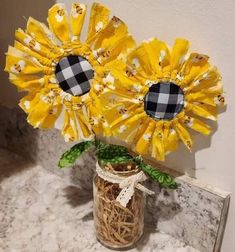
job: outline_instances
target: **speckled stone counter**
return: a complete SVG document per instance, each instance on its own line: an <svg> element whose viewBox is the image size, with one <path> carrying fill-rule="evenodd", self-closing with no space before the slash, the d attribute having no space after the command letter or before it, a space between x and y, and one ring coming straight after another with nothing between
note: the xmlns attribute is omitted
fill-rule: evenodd
<svg viewBox="0 0 235 252"><path fill-rule="evenodd" d="M81 158L75 166L69 169L59 170L57 164L59 157L69 146L65 143L57 130L42 131L31 128L26 122L24 114L17 109L13 110L5 109L0 107L0 147L16 152L39 166L23 161L14 162L12 155L7 156L0 153L0 156L6 156L1 161L1 174L0 217L1 226L0 231L0 251L3 246L12 246L12 248L4 251L31 251L49 251L106 251L96 242L94 234L91 205L92 197L92 178L95 165L94 156L89 152ZM175 191L171 191L160 188L154 183L149 182L147 186L156 192L155 196L147 198L146 213L146 223L147 231L143 240L139 243L137 251L194 251L190 246L203 252L219 252L223 236L229 204L229 193L220 190L208 185L202 184L197 180L181 175L177 180L181 186ZM17 246L30 246L35 249L23 248L17 249Z"/></svg>
<svg viewBox="0 0 235 252"><path fill-rule="evenodd" d="M96 251L103 252L110 251L97 242L95 237L93 223L91 194L85 190L67 183L60 177L39 166L36 166L16 155L0 149L0 170L1 174L0 178L1 182L0 193L0 221L1 225L0 234L0 252L91 252ZM153 251L166 252L196 252L197 250L174 238L169 235L154 230L147 225L144 237L138 244L136 249L132 249L128 251L142 251L149 252Z"/></svg>

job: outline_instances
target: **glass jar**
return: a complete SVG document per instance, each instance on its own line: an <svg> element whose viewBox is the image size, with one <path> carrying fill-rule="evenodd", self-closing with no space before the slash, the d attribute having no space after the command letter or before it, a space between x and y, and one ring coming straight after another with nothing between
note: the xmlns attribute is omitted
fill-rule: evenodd
<svg viewBox="0 0 235 252"><path fill-rule="evenodd" d="M125 207L120 204L116 199L121 191L119 184L110 182L102 178L97 174L95 174L93 182L93 188L94 204L93 208L96 233L97 238L104 246L115 249L119 249L133 247L135 244L141 237L143 233L144 223L144 216L145 198L143 192L135 188L134 193ZM109 165L101 167L104 171L107 171L112 174L117 175L123 179L138 173L139 169L133 164L127 164L125 165L119 165L113 166Z"/></svg>

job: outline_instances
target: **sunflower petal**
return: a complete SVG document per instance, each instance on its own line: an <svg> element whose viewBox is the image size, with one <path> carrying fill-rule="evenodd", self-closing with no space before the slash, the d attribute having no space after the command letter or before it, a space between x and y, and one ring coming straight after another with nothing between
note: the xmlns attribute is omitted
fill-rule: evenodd
<svg viewBox="0 0 235 252"><path fill-rule="evenodd" d="M70 31L68 22L67 11L65 7L65 4L58 3L51 7L48 12L48 21L50 29L51 29L58 39L62 41L63 42L69 41L70 37Z"/></svg>
<svg viewBox="0 0 235 252"><path fill-rule="evenodd" d="M128 35L125 35L113 44L110 44L110 45L108 49L108 54L107 52L103 54L102 55L98 60L104 64L111 62L118 58L120 56L121 58L124 54L125 57L126 52L135 46L135 42L132 36Z"/></svg>
<svg viewBox="0 0 235 252"><path fill-rule="evenodd" d="M71 14L70 12L71 22L71 26L73 35L79 38L83 25L86 12L87 8L88 7L84 4L78 3L72 3Z"/></svg>
<svg viewBox="0 0 235 252"><path fill-rule="evenodd" d="M26 46L17 41L16 40L14 44L14 48L15 48L23 52L24 53L28 54L28 56L37 60L38 62L44 66L49 66L49 67L53 64L52 62L54 57L55 57L52 53L49 59L48 54L47 56L43 56L40 54L30 49ZM46 52L45 50L44 52Z"/></svg>
<svg viewBox="0 0 235 252"><path fill-rule="evenodd" d="M185 58L189 48L189 41L184 39L179 39L181 38L177 39L176 40L171 53L171 57L170 61L171 71L175 70L179 71L183 65L185 61Z"/></svg>
<svg viewBox="0 0 235 252"><path fill-rule="evenodd" d="M205 135L209 135L211 132L211 127L200 120L196 118L193 118L189 116L184 116L184 119L183 117L182 121L184 124L185 125L190 128L196 131Z"/></svg>
<svg viewBox="0 0 235 252"><path fill-rule="evenodd" d="M43 122L49 113L50 113L51 105L50 103L46 102L39 98L38 101L33 107L29 113L28 117L27 118L28 123L29 123L36 128L41 127L41 126L43 123Z"/></svg>
<svg viewBox="0 0 235 252"><path fill-rule="evenodd" d="M45 55L49 54L49 50L38 42L32 37L24 32L22 29L17 29L15 33L16 40L17 40L21 43L29 48L29 49L41 54L41 55Z"/></svg>
<svg viewBox="0 0 235 252"><path fill-rule="evenodd" d="M55 46L56 44L53 39L53 35L46 25L38 21L31 17L28 19L27 26L27 33L38 42L43 45L47 48L51 48Z"/></svg>
<svg viewBox="0 0 235 252"><path fill-rule="evenodd" d="M62 110L63 105L61 104L56 104L51 106L47 115L41 123L40 126L40 128L44 129L48 129L54 126L54 125Z"/></svg>
<svg viewBox="0 0 235 252"><path fill-rule="evenodd" d="M149 79L151 79L151 75L155 74L154 73L154 67L151 63L148 47L148 44L145 42L139 46L132 52L127 56L127 64L132 68L137 70L138 74L140 74L143 76L148 76Z"/></svg>
<svg viewBox="0 0 235 252"><path fill-rule="evenodd" d="M206 90L205 90L193 93L187 94L186 100L190 103L200 103L209 105L214 107L218 105L219 104L224 102L224 99L222 95L222 92L213 92L208 89Z"/></svg>
<svg viewBox="0 0 235 252"><path fill-rule="evenodd" d="M83 140L86 140L91 138L93 134L90 127L88 126L90 125L88 119L84 114L82 110L77 110L79 111L75 111L76 119L76 124L79 130L78 129L79 138Z"/></svg>
<svg viewBox="0 0 235 252"><path fill-rule="evenodd" d="M92 6L91 11L89 24L88 29L87 41L85 41L89 44L91 43L95 36L105 28L108 22L109 18L110 11L104 6L98 3L94 3Z"/></svg>
<svg viewBox="0 0 235 252"><path fill-rule="evenodd" d="M115 44L120 40L127 35L128 35L128 29L125 23L118 18L114 17L109 21L109 22L102 32L99 33L94 41L94 49L97 50L97 54L101 56L105 54L105 53L109 53L110 49L110 45L114 45Z"/></svg>
<svg viewBox="0 0 235 252"><path fill-rule="evenodd" d="M34 62L22 52L12 47L9 47L9 49L7 53L6 54L6 64L5 71L21 76L21 75L36 74L41 73L43 72L43 68L38 64L34 60Z"/></svg>
<svg viewBox="0 0 235 252"><path fill-rule="evenodd" d="M30 79L30 77L27 81L27 78L20 78L19 76L10 73L9 78L10 82L13 84L17 87L19 91L24 90L31 91L36 89L40 89L44 84L45 83L45 79L43 78L37 78L36 76L32 76L35 78Z"/></svg>
<svg viewBox="0 0 235 252"><path fill-rule="evenodd" d="M138 127L141 123L141 118L145 117L145 113L138 113L136 110L136 114L132 114L132 116L129 116L126 118L120 115L115 124L116 125L110 124L110 126L112 131L114 136L115 135L119 137L119 138L127 142L132 142L138 129Z"/></svg>
<svg viewBox="0 0 235 252"><path fill-rule="evenodd" d="M187 92L191 91L194 92L201 90L210 88L217 85L217 84L221 79L221 77L219 73L218 72L216 67L213 67L209 69L208 70L197 77L196 78L191 84L189 88L188 90L187 88Z"/></svg>
<svg viewBox="0 0 235 252"><path fill-rule="evenodd" d="M179 122L177 123L175 123L174 128L176 131L179 137L188 149L191 151L193 142L192 141L192 140L189 133L185 127Z"/></svg>
<svg viewBox="0 0 235 252"><path fill-rule="evenodd" d="M153 157L160 161L164 161L165 159L165 155L164 140L163 135L164 137L163 128L163 122L157 122L155 130L152 136L152 143L151 141L152 147L152 157Z"/></svg>
<svg viewBox="0 0 235 252"><path fill-rule="evenodd" d="M178 144L179 138L177 133L175 129L169 125L167 125L166 127L165 125L164 134L164 145L166 154L170 153L170 152L174 151L178 148Z"/></svg>
<svg viewBox="0 0 235 252"><path fill-rule="evenodd" d="M208 119L215 121L217 120L217 109L216 107L205 104L190 104L188 103L186 107L186 110L192 112L196 115Z"/></svg>
<svg viewBox="0 0 235 252"><path fill-rule="evenodd" d="M77 129L76 120L76 116L74 111L70 109L66 109L65 111L64 118L64 125L61 133L64 137L65 142L74 141L78 141L80 140L79 135Z"/></svg>
<svg viewBox="0 0 235 252"><path fill-rule="evenodd" d="M40 97L40 91L39 93L37 89L36 91L31 92L20 100L19 105L23 110L25 112L28 114L35 106L39 101Z"/></svg>
<svg viewBox="0 0 235 252"><path fill-rule="evenodd" d="M155 124L154 122L150 122L147 128L143 134L138 140L135 147L135 151L139 153L140 154L147 154L149 151L149 147L152 137L155 128Z"/></svg>
<svg viewBox="0 0 235 252"><path fill-rule="evenodd" d="M195 53L191 53L189 57L185 63L183 69L181 71L181 75L188 75L192 69L193 68L199 68L199 69L208 64L209 57L206 55Z"/></svg>

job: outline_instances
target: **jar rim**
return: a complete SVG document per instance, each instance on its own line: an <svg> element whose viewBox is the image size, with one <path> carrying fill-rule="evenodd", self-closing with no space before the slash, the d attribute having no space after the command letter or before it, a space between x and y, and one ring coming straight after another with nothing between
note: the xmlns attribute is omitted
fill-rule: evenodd
<svg viewBox="0 0 235 252"><path fill-rule="evenodd" d="M140 170L137 165L133 163L127 163L122 165L135 165L134 169L130 170L127 170L119 171L112 169L108 169L109 167L110 166L113 168L115 168L115 165L111 165L110 163L108 167L107 163L106 165L101 165L98 161L99 166L103 169L113 174L122 176L127 177L125 176L130 176L136 174L140 172Z"/></svg>

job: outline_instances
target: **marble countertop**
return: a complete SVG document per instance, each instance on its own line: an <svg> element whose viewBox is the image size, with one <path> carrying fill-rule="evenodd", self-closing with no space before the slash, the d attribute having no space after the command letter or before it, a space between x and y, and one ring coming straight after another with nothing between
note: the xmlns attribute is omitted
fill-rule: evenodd
<svg viewBox="0 0 235 252"><path fill-rule="evenodd" d="M95 237L93 224L92 205L92 193L69 183L59 176L37 165L32 164L19 156L2 149L0 149L0 221L1 225L0 232L0 252L91 252L96 251L101 252L112 251L99 244ZM145 234L142 239L137 245L137 247L127 251L141 251L150 252L154 251L163 252L196 252L197 250L185 245L185 244L169 235L158 232L146 226Z"/></svg>

